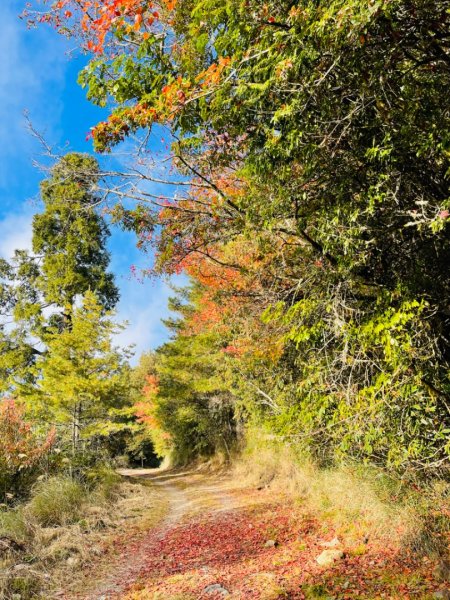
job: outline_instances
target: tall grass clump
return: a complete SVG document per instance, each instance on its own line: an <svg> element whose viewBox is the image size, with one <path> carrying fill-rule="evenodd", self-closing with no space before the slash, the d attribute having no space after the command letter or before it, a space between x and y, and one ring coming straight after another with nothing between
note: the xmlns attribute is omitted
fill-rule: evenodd
<svg viewBox="0 0 450 600"><path fill-rule="evenodd" d="M40 526L63 526L75 521L80 517L82 506L86 499L86 488L80 483L66 476L60 477L55 476L45 481L39 483L36 487L32 498L27 506L27 512Z"/></svg>
<svg viewBox="0 0 450 600"><path fill-rule="evenodd" d="M120 492L120 486L124 479L112 468L109 465L101 464L87 472L86 480L93 498L102 503L105 502L110 502L117 498Z"/></svg>
<svg viewBox="0 0 450 600"><path fill-rule="evenodd" d="M0 511L0 538L4 538L12 540L18 544L24 543L29 538L29 524L27 523L21 510L13 509Z"/></svg>

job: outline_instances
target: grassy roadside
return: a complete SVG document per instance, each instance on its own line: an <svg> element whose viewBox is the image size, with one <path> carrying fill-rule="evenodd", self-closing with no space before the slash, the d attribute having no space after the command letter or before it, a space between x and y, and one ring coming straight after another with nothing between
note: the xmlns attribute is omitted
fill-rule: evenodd
<svg viewBox="0 0 450 600"><path fill-rule="evenodd" d="M450 482L440 480L419 484L393 477L381 470L365 465L344 465L338 468L320 469L304 458L297 455L292 447L260 439L256 435L234 465L234 478L245 486L258 489L281 490L292 498L305 511L309 511L334 525L340 534L357 538L370 538L395 544L400 548L410 549L419 556L444 557L448 554L450 538Z"/></svg>
<svg viewBox="0 0 450 600"><path fill-rule="evenodd" d="M342 552L354 572L362 571L361 582L379 578L380 590L379 595L350 594L343 589L334 596L330 591L349 581L343 565L341 570L337 561L322 582L304 586L304 598L437 598L450 599L450 483L446 481L420 482L402 480L367 465L343 465L339 468L321 469L296 454L294 448L255 436L234 465L233 477L241 486L276 496L281 493L292 502L296 512L318 523L318 536L331 542L329 548L326 544L321 549ZM418 592L410 592L416 585ZM363 564L367 570L364 574Z"/></svg>
<svg viewBox="0 0 450 600"><path fill-rule="evenodd" d="M105 470L97 475L97 482L88 488L66 477L57 477L41 482L35 489L29 502L14 509L0 511L0 597L4 600L23 600L56 598L61 589L74 594L90 585L108 565L117 548L116 540L126 531L130 538L152 527L166 515L168 506L163 493L148 482L122 478L112 471ZM95 565L95 576L90 575Z"/></svg>

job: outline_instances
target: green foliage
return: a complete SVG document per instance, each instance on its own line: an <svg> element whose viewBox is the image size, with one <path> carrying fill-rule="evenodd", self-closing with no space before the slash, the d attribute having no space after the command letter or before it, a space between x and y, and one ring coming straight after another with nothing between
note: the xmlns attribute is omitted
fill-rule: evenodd
<svg viewBox="0 0 450 600"><path fill-rule="evenodd" d="M157 392L154 397L154 415L158 424L170 437L170 446L174 463L184 463L198 457L206 457L220 451L228 456L235 440L236 433L233 415L233 397L226 382L223 378L220 367L223 360L223 341L220 335L212 333L197 333L189 329L189 316L200 302L199 291L194 288L183 295L188 297L188 302L172 301L172 308L180 312L181 318L167 323L174 332L173 340L159 348L156 354L155 371L158 382ZM167 453L168 441L156 428L156 448L163 455Z"/></svg>
<svg viewBox="0 0 450 600"><path fill-rule="evenodd" d="M178 447L204 449L206 430L215 431L216 425L207 421L209 399L234 391L240 416L266 425L279 437L305 446L324 461L350 456L400 469L441 470L448 461L450 340L448 264L450 260L448 173L450 129L446 92L450 84L448 1L337 0L324 3L305 1L192 0L178 2L171 16L164 50L157 35L142 41L138 50L97 59L80 76L93 101L116 103L110 131L100 127L95 140L103 150L155 119L169 127L177 140L172 148L181 174L199 176L216 200L210 205L207 192L200 200L195 218L163 223L158 268L170 270L177 252L191 260L196 250L215 262L226 246L243 237L263 255L273 256L262 271L248 260L242 268L244 250L227 255L227 261L252 274L259 287L240 288L239 295L257 299L267 328L279 340L283 350L276 358L258 348L266 340L236 318L230 328L234 335L250 337L256 350L236 359L230 380L228 361L219 360L221 344L228 343L212 328L187 336L176 330L176 339L158 352L158 374L161 378L157 414ZM130 117L129 105L151 111L151 121ZM246 192L233 195L223 186L223 173ZM213 299L221 307L226 291Z"/></svg>
<svg viewBox="0 0 450 600"><path fill-rule="evenodd" d="M171 323L175 338L156 353L155 372L158 388L141 420L158 421L182 457L207 453L216 449L232 415L264 426L283 440L300 445L325 462L351 457L401 470L440 473L448 469L450 418L450 280L447 273L450 260L450 125L447 96L450 83L450 16L448 0L299 0L178 0L170 10L162 11L148 31L105 25L100 36L99 52L79 77L90 99L102 106L113 105L113 114L93 131L97 150L106 151L132 133L162 123L173 135L172 151L178 175L192 179L189 192L153 206L145 189L135 210L117 206L113 218L141 236L139 244L154 243L157 251L156 271L172 273L185 266L210 292L208 299L214 306L224 316L194 329L195 315L205 315L199 295L176 305L183 319ZM35 277L33 264L23 255L20 261L28 279ZM11 354L11 365L34 358L24 351ZM39 323L40 315L29 301L27 318ZM117 5L118 18L127 21L131 14ZM97 38L98 21L86 35ZM233 347L240 352L225 357L224 349ZM168 442L159 430L158 448ZM19 348L24 334L19 327L16 333ZM0 294L8 304L10 290Z"/></svg>
<svg viewBox="0 0 450 600"><path fill-rule="evenodd" d="M45 422L50 421L58 424L66 431L71 431L72 444L74 452L78 449L82 439L89 439L103 433L111 410L125 404L127 398L126 391L128 370L124 354L113 346L112 336L120 329L112 320L109 313L105 313L93 292L87 292L84 297L81 306L71 309L68 314L70 318L70 327L61 331L57 326L48 329L43 338L47 349L46 353L38 358L35 366L39 375L34 386L21 386L21 394L27 401L30 411Z"/></svg>
<svg viewBox="0 0 450 600"><path fill-rule="evenodd" d="M109 502L116 498L119 485L123 480L121 476L110 466L106 464L97 464L94 468L89 470L86 474L86 480L90 490L104 502Z"/></svg>
<svg viewBox="0 0 450 600"><path fill-rule="evenodd" d="M339 295L300 301L290 307L279 306L265 313L265 321L282 324L286 338L285 353L275 368L281 373L291 371L293 377L282 386L265 383L267 392L273 399L276 410L265 410L263 415L259 414L282 439L289 440L312 452L320 460L329 461L337 457L351 457L403 470L411 466L421 469L433 464L438 467L448 454L448 416L440 393L427 379L439 371L438 354L429 322L424 318L429 309L424 302L400 300L401 295L380 294L377 301L370 309L341 288Z"/></svg>
<svg viewBox="0 0 450 600"><path fill-rule="evenodd" d="M0 308L2 317L0 328L0 387L23 400L34 430L42 436L51 422L56 427L57 447L45 466L48 472L60 471L83 479L87 470L96 462L104 460L108 449L114 454L112 441L117 432L130 425L120 412L131 403L128 386L129 367L127 362L129 351L121 351L114 346L113 338L122 328L113 322L113 314L107 311L116 304L119 295L112 274L108 272L109 256L106 247L109 231L105 221L96 208L99 202L96 191L99 178L99 169L96 160L88 155L68 154L51 169L50 176L40 185L44 210L33 218L33 256L18 249L11 263L0 261ZM40 455L37 439L28 424L17 419L16 427L3 432L1 492L25 494L42 471L40 461L49 449L50 440L44 441Z"/></svg>
<svg viewBox="0 0 450 600"><path fill-rule="evenodd" d="M95 210L99 200L94 191L98 178L98 164L91 156L77 154L67 154L52 168L49 178L41 184L41 194L44 210L34 216L32 241L34 254L30 256L25 250L17 250L10 263L2 259L0 263L0 377L0 388L11 391L19 383L32 384L37 375L33 368L37 357L45 353L45 336L49 328L62 330L70 325L70 313L77 299L88 291L94 291L100 303L105 309L114 307L118 299L118 291L114 283L112 274L108 272L109 256L105 246L110 232L104 220Z"/></svg>
<svg viewBox="0 0 450 600"><path fill-rule="evenodd" d="M109 235L108 228L103 218L95 212L95 206L98 202L98 198L93 191L98 180L98 165L96 160L88 155L68 154L53 167L50 177L41 184L41 196L45 207L45 211L34 216L33 223L33 252L42 258L40 269L35 285L42 291L45 302L65 307L73 305L75 298L89 290L94 291L104 308L113 308L118 300L118 291L114 283L112 273L108 273L109 255L106 249L106 242Z"/></svg>
<svg viewBox="0 0 450 600"><path fill-rule="evenodd" d="M148 384L148 378L155 375L155 359L153 351L142 354L137 365L130 370L127 382L127 404L124 408L113 411L114 419L113 435L108 439L108 447L112 455L125 457L129 464L150 467L157 467L160 461L155 453L152 435L146 423L139 418L140 408L146 403L146 392Z"/></svg>

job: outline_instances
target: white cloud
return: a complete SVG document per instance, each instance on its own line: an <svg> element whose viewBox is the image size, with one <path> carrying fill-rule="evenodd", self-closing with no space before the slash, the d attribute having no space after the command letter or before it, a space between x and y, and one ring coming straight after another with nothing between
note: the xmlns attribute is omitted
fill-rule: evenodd
<svg viewBox="0 0 450 600"><path fill-rule="evenodd" d="M22 249L31 251L32 233L32 213L23 212L19 214L9 214L0 221L0 257L9 259L13 256L16 249Z"/></svg>

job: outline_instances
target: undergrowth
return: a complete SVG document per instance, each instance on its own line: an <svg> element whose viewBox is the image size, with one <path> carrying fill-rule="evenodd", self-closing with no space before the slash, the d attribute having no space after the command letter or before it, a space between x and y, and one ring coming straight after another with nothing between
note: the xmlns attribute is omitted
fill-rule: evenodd
<svg viewBox="0 0 450 600"><path fill-rule="evenodd" d="M5 600L29 600L33 599L48 600L58 588L67 586L67 582L73 579L74 572L82 572L95 556L100 557L105 551L104 545L126 518L128 528L141 521L144 513L154 510L155 519L161 512L158 494L147 487L124 481L117 473L106 467L99 467L89 472L81 483L66 476L52 477L35 485L30 500L25 504L0 510L0 599Z"/></svg>
<svg viewBox="0 0 450 600"><path fill-rule="evenodd" d="M351 539L372 538L385 539L395 543L400 547L422 555L442 556L448 552L450 525L450 483L442 481L421 483L394 477L381 469L365 465L344 464L327 469L318 467L309 459L297 452L294 446L281 443L275 439L250 431L247 446L235 464L234 473L243 483L260 489L269 487L277 491L283 491L295 499L303 509L322 516L324 520L331 521L342 535Z"/></svg>
<svg viewBox="0 0 450 600"><path fill-rule="evenodd" d="M26 511L37 524L45 527L54 526L64 526L79 519L82 511L82 506L86 499L86 488L80 483L68 477L54 477L39 483L36 487L34 495L26 507Z"/></svg>

